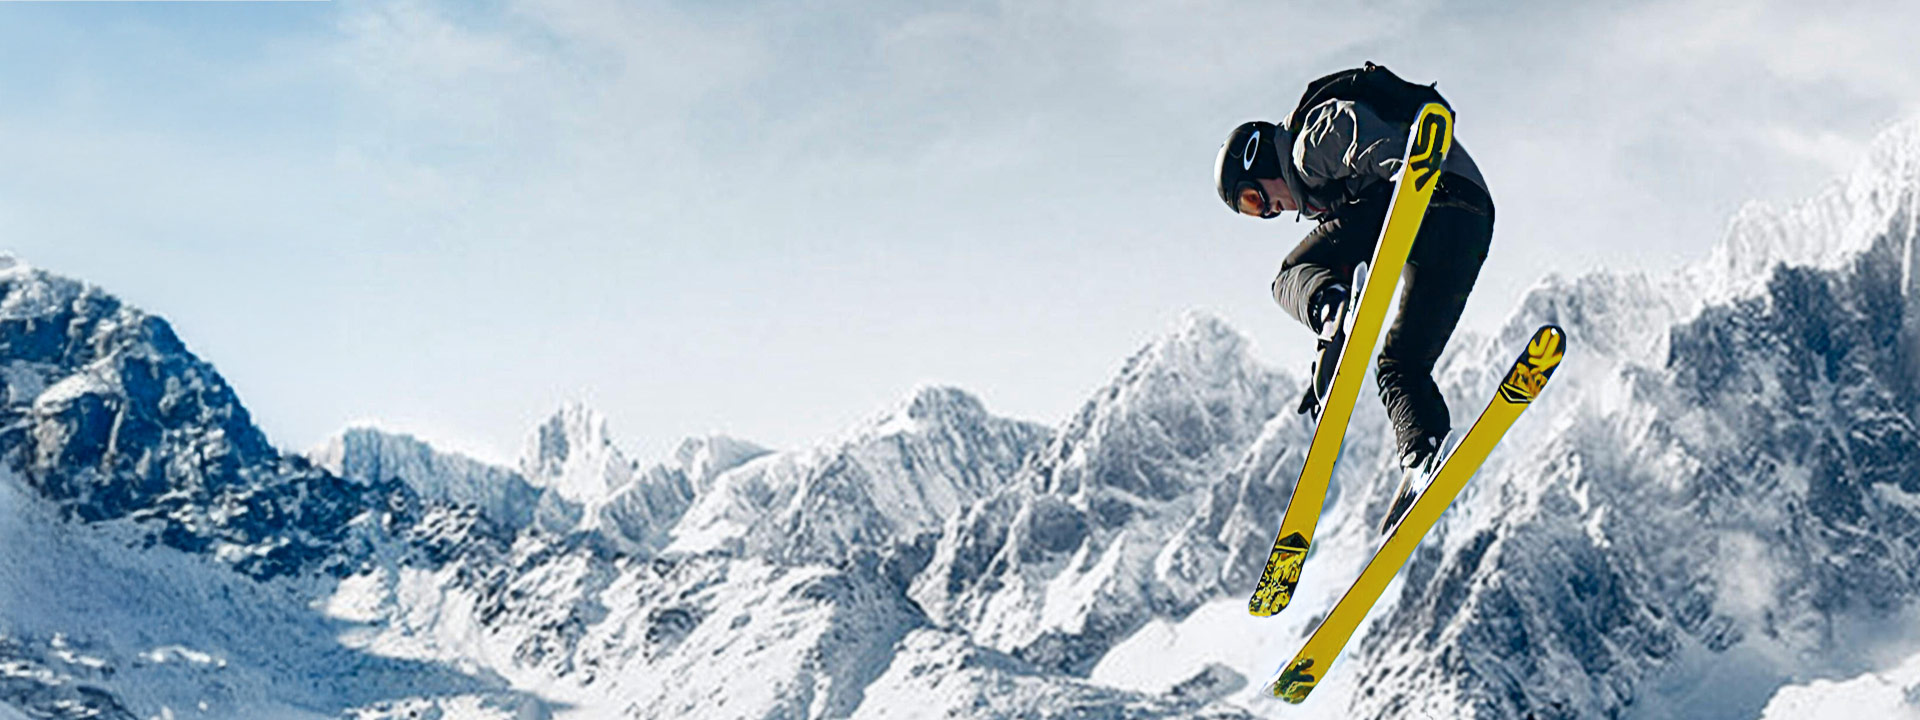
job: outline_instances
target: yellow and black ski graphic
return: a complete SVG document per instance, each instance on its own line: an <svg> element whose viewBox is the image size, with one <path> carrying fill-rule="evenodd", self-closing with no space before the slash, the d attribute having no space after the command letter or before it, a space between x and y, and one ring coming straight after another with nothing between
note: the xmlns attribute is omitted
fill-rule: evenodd
<svg viewBox="0 0 1920 720"><path fill-rule="evenodd" d="M1453 115L1443 104L1428 103L1410 128L1407 149L1364 286L1355 288L1357 301L1347 339L1335 367L1335 376L1324 400L1314 435L1269 558L1249 602L1249 612L1257 616L1269 616L1290 604L1321 512L1329 482L1362 381L1376 345L1400 275L1423 220L1452 137Z"/></svg>
<svg viewBox="0 0 1920 720"><path fill-rule="evenodd" d="M1269 695L1298 704L1314 687L1410 555L1519 416L1545 386L1562 359L1567 341L1564 332L1555 325L1541 326L1505 377L1493 399L1459 443L1443 460L1416 501L1344 596L1340 599L1298 653L1265 688Z"/></svg>

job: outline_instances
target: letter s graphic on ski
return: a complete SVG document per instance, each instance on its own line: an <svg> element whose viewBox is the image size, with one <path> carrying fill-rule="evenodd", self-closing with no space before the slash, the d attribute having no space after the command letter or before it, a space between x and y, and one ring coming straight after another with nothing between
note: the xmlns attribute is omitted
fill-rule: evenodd
<svg viewBox="0 0 1920 720"><path fill-rule="evenodd" d="M1353 407L1381 332L1396 286L1431 199L1446 156L1452 145L1453 113L1442 103L1427 103L1411 125L1406 149L1374 254L1351 289L1358 303L1352 312L1345 346L1340 350L1333 379L1324 398L1318 398L1318 422L1299 477L1269 557L1249 602L1249 613L1268 617L1288 605L1298 584Z"/></svg>
<svg viewBox="0 0 1920 720"><path fill-rule="evenodd" d="M1416 125L1415 145L1409 155L1407 166L1415 175L1415 190L1424 190L1439 175L1446 151L1441 147L1450 144L1451 117L1439 114L1423 115Z"/></svg>

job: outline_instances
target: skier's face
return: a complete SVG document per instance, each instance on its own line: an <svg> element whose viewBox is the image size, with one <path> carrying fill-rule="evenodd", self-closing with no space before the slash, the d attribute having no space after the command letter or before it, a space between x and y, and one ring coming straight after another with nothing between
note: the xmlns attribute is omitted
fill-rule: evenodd
<svg viewBox="0 0 1920 720"><path fill-rule="evenodd" d="M1255 217L1266 218L1275 217L1285 211L1292 211L1297 209L1286 183L1278 179L1259 179L1253 183L1241 185L1236 200L1236 207L1241 213Z"/></svg>

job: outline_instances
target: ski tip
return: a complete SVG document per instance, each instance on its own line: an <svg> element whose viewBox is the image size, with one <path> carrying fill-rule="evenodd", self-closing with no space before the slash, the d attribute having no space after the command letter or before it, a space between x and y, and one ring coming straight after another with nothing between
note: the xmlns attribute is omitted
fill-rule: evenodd
<svg viewBox="0 0 1920 720"><path fill-rule="evenodd" d="M1286 608L1290 603L1293 589L1293 585L1277 582L1264 582L1249 599L1248 610L1251 615L1258 617L1269 617ZM1295 576L1297 583L1297 569Z"/></svg>
<svg viewBox="0 0 1920 720"><path fill-rule="evenodd" d="M1301 533L1295 532L1278 539L1272 550L1259 582L1249 601L1249 613L1255 616L1264 617L1273 615L1287 606L1299 581L1303 563L1310 544Z"/></svg>
<svg viewBox="0 0 1920 720"><path fill-rule="evenodd" d="M1566 345L1565 332L1557 325L1548 324L1540 327L1533 335L1526 349L1515 362L1499 389L1500 398L1510 403L1525 404L1533 401L1543 389L1563 358Z"/></svg>
<svg viewBox="0 0 1920 720"><path fill-rule="evenodd" d="M1266 686L1266 691L1270 696L1294 704L1300 704L1317 684L1318 679L1314 671L1315 661L1309 658L1298 658L1287 666L1285 670Z"/></svg>
<svg viewBox="0 0 1920 720"><path fill-rule="evenodd" d="M1249 598L1248 610L1250 615L1257 617L1270 617L1285 607L1287 603L1284 599L1274 599L1264 598L1259 595L1255 595Z"/></svg>

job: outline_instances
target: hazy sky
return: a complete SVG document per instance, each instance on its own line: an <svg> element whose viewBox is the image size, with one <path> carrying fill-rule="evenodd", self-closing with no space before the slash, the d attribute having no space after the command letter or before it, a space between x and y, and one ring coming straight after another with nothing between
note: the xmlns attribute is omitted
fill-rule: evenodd
<svg viewBox="0 0 1920 720"><path fill-rule="evenodd" d="M1458 135L1488 177L1500 211L1493 250L1467 314L1469 326L1491 327L1542 274L1608 268L1666 269L1703 255L1741 202L1804 197L1855 162L1875 132L1920 112L1920 5L1783 2L1569 3L1236 3L1230 2L710 3L508 0L504 2L156 3L0 3L0 246L34 265L92 282L170 321L194 351L218 366L277 445L303 450L350 422L370 419L491 460L511 460L528 430L565 400L583 400L609 415L615 436L649 460L691 435L720 431L776 447L797 447L838 432L928 382L966 387L1000 414L1056 423L1189 308L1210 311L1251 335L1271 363L1304 364L1308 339L1266 296L1273 271L1310 224L1235 217L1216 198L1209 173L1220 141L1239 121L1283 115L1306 79L1371 58L1442 89L1458 110Z"/></svg>

